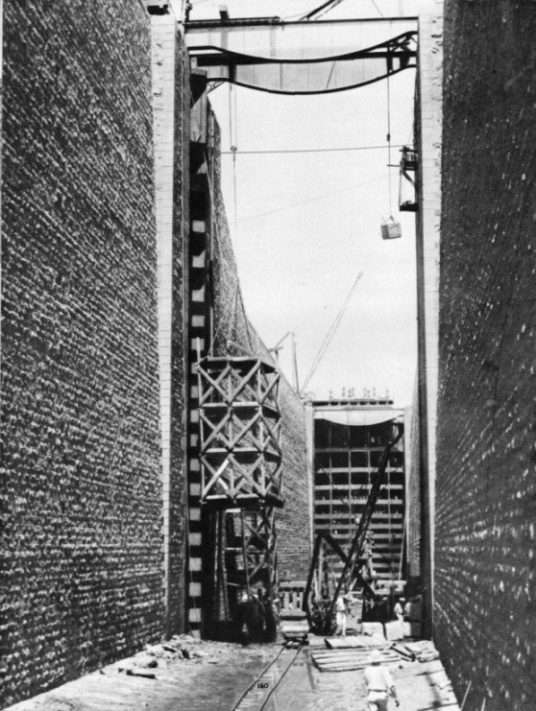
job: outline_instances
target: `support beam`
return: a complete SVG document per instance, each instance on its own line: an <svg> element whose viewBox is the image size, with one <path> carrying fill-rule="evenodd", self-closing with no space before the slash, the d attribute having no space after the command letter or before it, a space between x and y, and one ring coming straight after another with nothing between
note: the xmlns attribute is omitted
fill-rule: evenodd
<svg viewBox="0 0 536 711"><path fill-rule="evenodd" d="M417 25L416 18L390 18L312 22L285 22L275 18L190 22L185 25L186 38L193 66L206 69L210 81L226 81L268 92L288 94L309 94L334 92L362 86L415 66Z"/></svg>
<svg viewBox="0 0 536 711"><path fill-rule="evenodd" d="M280 440L281 427L277 396L280 374L274 367L258 358L246 357L205 357L197 364L198 382L201 472L201 503L216 506L246 506L283 505L280 495L282 468L282 452Z"/></svg>
<svg viewBox="0 0 536 711"><path fill-rule="evenodd" d="M184 48L181 44L175 16L167 13L151 15L151 45L155 195L156 246L158 273L158 338L160 397L162 504L162 530L164 573L164 595L166 615L166 632L168 636L184 631L185 573L185 532L183 526L186 493L184 484L185 458L185 444L177 429L177 422L185 416L174 409L174 403L184 403L186 396L183 374L187 370L182 348L177 348L172 336L175 326L184 320L187 280L183 279L179 286L176 274L184 262L185 238L185 223L188 159L177 136L183 131L187 132L188 117L182 109L188 70L183 61Z"/></svg>
<svg viewBox="0 0 536 711"><path fill-rule="evenodd" d="M421 491L423 544L422 551L425 612L423 635L431 639L433 628L434 526L435 504L437 396L438 386L439 300L441 183L442 101L442 48L443 2L439 0L430 0L421 11L419 27L420 40L419 47L418 97L416 123L418 127L417 145L419 153L417 233L417 294L418 316L419 395L422 483Z"/></svg>

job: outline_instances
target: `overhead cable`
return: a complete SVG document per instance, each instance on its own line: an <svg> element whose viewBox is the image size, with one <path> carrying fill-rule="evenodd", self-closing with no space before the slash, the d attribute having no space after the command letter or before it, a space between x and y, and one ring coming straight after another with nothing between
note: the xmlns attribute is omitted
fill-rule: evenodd
<svg viewBox="0 0 536 711"><path fill-rule="evenodd" d="M390 214L392 217L392 199L391 162L391 110L390 87L390 76L388 72L387 77L387 134L388 156L388 164L389 186L389 208Z"/></svg>
<svg viewBox="0 0 536 711"><path fill-rule="evenodd" d="M248 216L238 221L238 223L269 215L286 210L287 209L315 201L351 190L356 188L386 179L384 175L371 179L371 180L356 184L351 185L336 191L319 195L288 205L266 212Z"/></svg>
<svg viewBox="0 0 536 711"><path fill-rule="evenodd" d="M288 149L249 150L241 150L236 152L241 155L282 154L316 153L330 152L360 151L384 149L388 147L385 143L385 145L371 146L342 147L326 148ZM221 151L221 155L234 155L235 151L229 150L231 151ZM391 147L403 147L402 144L396 144Z"/></svg>
<svg viewBox="0 0 536 711"><path fill-rule="evenodd" d="M383 13L381 11L377 5L375 1L376 0L371 0L372 3L377 11L381 17L384 17Z"/></svg>
<svg viewBox="0 0 536 711"><path fill-rule="evenodd" d="M237 192L236 159L238 140L238 128L237 101L237 92L233 90L233 86L230 82L229 87L229 137L230 151L233 156L233 194L234 216L234 233L235 257L238 258L238 232L237 209ZM234 114L234 125L235 127L233 135L233 112ZM231 99L234 94L234 107Z"/></svg>

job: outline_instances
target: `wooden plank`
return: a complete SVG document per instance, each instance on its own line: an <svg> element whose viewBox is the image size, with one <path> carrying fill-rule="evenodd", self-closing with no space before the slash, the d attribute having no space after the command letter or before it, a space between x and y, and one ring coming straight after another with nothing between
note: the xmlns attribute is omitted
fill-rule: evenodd
<svg viewBox="0 0 536 711"><path fill-rule="evenodd" d="M357 656L355 655L347 655L336 658L319 657L315 655L314 658L315 663L322 665L338 664L348 662L369 664L369 655L364 655ZM387 663L393 662L396 663L400 661L400 659L397 655L382 657L382 662Z"/></svg>
<svg viewBox="0 0 536 711"><path fill-rule="evenodd" d="M315 653L313 656L315 662L324 663L336 663L340 661L347 660L357 661L370 659L370 655L362 653L354 654L350 653L330 656L328 655L320 655ZM382 661L388 661L392 660L396 661L400 661L400 657L395 654L382 655Z"/></svg>
<svg viewBox="0 0 536 711"><path fill-rule="evenodd" d="M356 671L361 670L367 667L361 665L351 665L349 666L329 668L319 668L320 672L335 672Z"/></svg>
<svg viewBox="0 0 536 711"><path fill-rule="evenodd" d="M149 679L156 679L156 674L153 672L148 670L137 668L127 669L126 674L130 676L142 677Z"/></svg>
<svg viewBox="0 0 536 711"><path fill-rule="evenodd" d="M366 659L344 659L337 662L319 662L315 661L315 663L320 669L324 669L337 668L343 666L351 666L362 667L364 668L370 666L370 661ZM386 662L386 664L392 663L394 662Z"/></svg>
<svg viewBox="0 0 536 711"><path fill-rule="evenodd" d="M344 668L365 668L370 666L368 662L364 660L363 661L353 660L342 660L338 663L324 664L317 664L318 668L322 670L326 670Z"/></svg>
<svg viewBox="0 0 536 711"><path fill-rule="evenodd" d="M370 655L370 650L356 651L358 650L348 650L347 652L327 653L315 653L315 657L319 659L323 659L327 660L332 659L341 659L350 657L353 658L368 658Z"/></svg>
<svg viewBox="0 0 536 711"><path fill-rule="evenodd" d="M368 658L372 654L370 650L348 650L345 652L325 652L315 651L314 654L315 658L324 660L350 658ZM397 653L386 651L382 653L382 659L391 658L399 659Z"/></svg>
<svg viewBox="0 0 536 711"><path fill-rule="evenodd" d="M371 649L388 647L386 640L383 636L373 636L355 635L357 636L339 637L329 637L325 638L326 646L330 649L363 648Z"/></svg>
<svg viewBox="0 0 536 711"><path fill-rule="evenodd" d="M302 581L299 581L286 581L280 582L279 587L280 590L293 589L305 589L307 582L306 580Z"/></svg>
<svg viewBox="0 0 536 711"><path fill-rule="evenodd" d="M364 662L342 662L338 664L326 665L317 665L321 672L326 671L347 671L364 669L371 665L367 662L363 661ZM396 660L391 662L385 662L388 664L397 664Z"/></svg>
<svg viewBox="0 0 536 711"><path fill-rule="evenodd" d="M369 649L370 648L363 636L357 636L353 637L329 637L324 640L329 649L363 648Z"/></svg>
<svg viewBox="0 0 536 711"><path fill-rule="evenodd" d="M355 655L362 654L368 655L373 651L367 647L357 647L353 649L324 649L320 651L316 652L316 654L321 654L326 657L331 657L342 656L345 654L351 654ZM383 653L384 650L379 646L380 653ZM385 653L389 652L386 648Z"/></svg>
<svg viewBox="0 0 536 711"><path fill-rule="evenodd" d="M347 666L351 666L363 668L369 667L371 663L368 659L346 659L336 662L315 662L319 669L329 669L343 667ZM399 660L388 660L384 662L384 666L393 665L397 665Z"/></svg>

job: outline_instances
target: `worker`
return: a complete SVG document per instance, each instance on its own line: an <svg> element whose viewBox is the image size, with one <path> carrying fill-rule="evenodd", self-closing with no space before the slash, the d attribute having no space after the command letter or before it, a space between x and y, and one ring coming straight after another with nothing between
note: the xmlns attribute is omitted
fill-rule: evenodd
<svg viewBox="0 0 536 711"><path fill-rule="evenodd" d="M397 602L394 608L394 612L396 617L398 621L403 622L404 620L404 616L405 598L401 597Z"/></svg>
<svg viewBox="0 0 536 711"><path fill-rule="evenodd" d="M236 614L236 630L238 638L242 645L247 646L250 640L247 622L248 615L249 597L247 590L243 589L240 593Z"/></svg>
<svg viewBox="0 0 536 711"><path fill-rule="evenodd" d="M258 588L256 592L251 592L248 606L246 622L248 629L249 637L252 642L258 643L262 642L264 637L265 617L265 608L263 600L264 592L262 588Z"/></svg>
<svg viewBox="0 0 536 711"><path fill-rule="evenodd" d="M381 666L382 658L381 654L379 650L373 650L369 659L370 665L365 669L364 674L367 690L368 711L388 711L388 699L390 694L395 700L396 707L400 705L393 680L390 673L386 668Z"/></svg>
<svg viewBox="0 0 536 711"><path fill-rule="evenodd" d="M382 623L385 633L385 627L386 623L390 621L391 617L390 610L389 598L387 594L383 593L380 598L378 602L376 608L376 617L378 621Z"/></svg>
<svg viewBox="0 0 536 711"><path fill-rule="evenodd" d="M277 626L279 617L278 600L272 601L266 592L264 601L265 607L265 641L270 642L275 642L277 637Z"/></svg>
<svg viewBox="0 0 536 711"><path fill-rule="evenodd" d="M335 608L336 614L336 623L337 625L335 633L336 636L340 635L344 638L346 636L347 616L347 604L349 601L349 595L339 595L337 599Z"/></svg>

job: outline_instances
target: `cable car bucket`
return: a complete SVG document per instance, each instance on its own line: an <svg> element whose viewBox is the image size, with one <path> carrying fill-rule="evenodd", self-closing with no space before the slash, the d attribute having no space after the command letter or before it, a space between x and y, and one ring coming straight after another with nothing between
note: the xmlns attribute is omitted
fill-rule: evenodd
<svg viewBox="0 0 536 711"><path fill-rule="evenodd" d="M390 216L389 220L384 220L381 226L381 234L383 240L388 240L399 238L402 236L402 231L400 223L394 220L393 216Z"/></svg>
<svg viewBox="0 0 536 711"><path fill-rule="evenodd" d="M402 236L401 224L399 222L395 221L392 215L392 198L391 175L391 144L391 122L390 99L390 86L389 75L387 78L387 138L388 161L387 165L388 169L389 191L389 209L391 213L389 220L383 219L383 223L381 226L381 233L382 239L387 240L396 239Z"/></svg>

